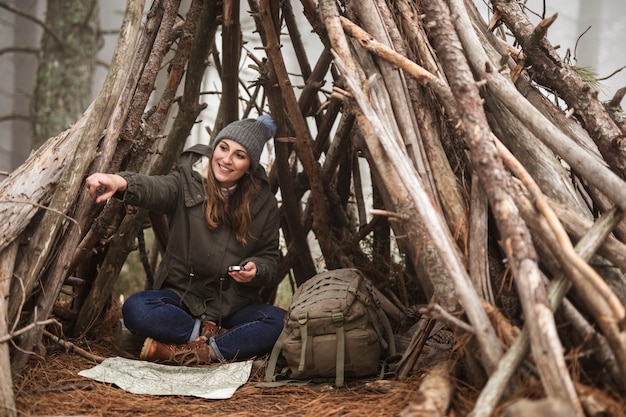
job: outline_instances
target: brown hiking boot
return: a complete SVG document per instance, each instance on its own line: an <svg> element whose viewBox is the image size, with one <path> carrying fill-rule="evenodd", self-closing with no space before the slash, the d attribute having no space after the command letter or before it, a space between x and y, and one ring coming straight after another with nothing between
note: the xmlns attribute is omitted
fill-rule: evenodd
<svg viewBox="0 0 626 417"><path fill-rule="evenodd" d="M168 344L159 342L149 337L144 342L140 355L140 359L160 363L173 364L185 366L194 365L207 364L211 362L211 348L205 341L200 339L190 343L182 344Z"/></svg>
<svg viewBox="0 0 626 417"><path fill-rule="evenodd" d="M208 340L212 337L221 334L226 333L227 329L220 327L212 321L206 321L202 322L202 326L200 330L200 334L199 338L201 338L204 340Z"/></svg>

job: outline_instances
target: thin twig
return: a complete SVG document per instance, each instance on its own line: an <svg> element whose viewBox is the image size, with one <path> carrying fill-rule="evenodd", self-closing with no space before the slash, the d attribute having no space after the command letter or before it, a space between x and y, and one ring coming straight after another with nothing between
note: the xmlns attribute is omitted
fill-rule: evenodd
<svg viewBox="0 0 626 417"><path fill-rule="evenodd" d="M626 69L626 66L623 66L617 69L607 76L599 78L596 79L599 81L607 80L623 70Z"/></svg>
<svg viewBox="0 0 626 417"><path fill-rule="evenodd" d="M14 320L12 331L13 332L16 330L17 326L20 321L21 316L21 312L26 300L26 294L23 277L19 276L19 275L14 273L13 276L17 281L20 287L21 292L20 302L16 310L16 317ZM36 318L37 311L35 306L34 311L34 315Z"/></svg>
<svg viewBox="0 0 626 417"><path fill-rule="evenodd" d="M76 220L62 212L53 208L36 203L31 201L23 200L4 199L0 201L0 203L13 203L31 205L43 209L53 212L61 216L74 223L78 230L79 235L82 235L80 224Z"/></svg>
<svg viewBox="0 0 626 417"><path fill-rule="evenodd" d="M370 209L370 214L374 216L382 216L396 218L400 219L405 220L408 218L408 214L404 213L398 213L386 210L378 209Z"/></svg>
<svg viewBox="0 0 626 417"><path fill-rule="evenodd" d="M5 343L20 335L29 331L37 326L44 326L48 324L59 324L57 320L53 319L50 319L42 321L36 322L31 323L24 327L16 331L10 333L4 336L0 337L0 344Z"/></svg>
<svg viewBox="0 0 626 417"><path fill-rule="evenodd" d="M447 311L439 304L436 303L420 310L420 314L427 315L433 319L441 319L458 328L470 334L474 334L473 327L461 320L455 317Z"/></svg>
<svg viewBox="0 0 626 417"><path fill-rule="evenodd" d="M43 334L59 345L71 352L75 352L84 357L99 363L103 362L106 358L93 354L79 347L72 343L62 339L55 335L45 330L44 330Z"/></svg>
<svg viewBox="0 0 626 417"><path fill-rule="evenodd" d="M78 390L92 389L94 385L90 382L78 382L66 385L50 387L29 391L23 393L29 395L34 395L48 393L54 393L71 391Z"/></svg>

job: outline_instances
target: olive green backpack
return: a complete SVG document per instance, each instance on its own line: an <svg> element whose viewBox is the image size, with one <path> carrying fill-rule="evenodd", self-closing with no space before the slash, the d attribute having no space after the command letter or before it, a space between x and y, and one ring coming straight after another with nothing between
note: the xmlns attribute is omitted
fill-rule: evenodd
<svg viewBox="0 0 626 417"><path fill-rule="evenodd" d="M371 282L357 269L338 269L318 274L308 280L297 289L286 317L283 330L274 347L267 364L265 382L269 383L279 378L302 380L334 380L335 386L342 387L346 378L355 378L382 374L384 359L395 355L395 346L390 322L382 309ZM280 355L288 365L275 375L277 363Z"/></svg>

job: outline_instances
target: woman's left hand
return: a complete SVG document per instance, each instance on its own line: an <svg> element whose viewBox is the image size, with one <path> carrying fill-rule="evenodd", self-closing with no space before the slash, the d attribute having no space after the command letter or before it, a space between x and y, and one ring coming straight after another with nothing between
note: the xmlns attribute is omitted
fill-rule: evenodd
<svg viewBox="0 0 626 417"><path fill-rule="evenodd" d="M244 269L240 271L233 271L228 273L235 281L245 283L250 282L256 276L257 272L256 264L253 262L248 262L244 265Z"/></svg>

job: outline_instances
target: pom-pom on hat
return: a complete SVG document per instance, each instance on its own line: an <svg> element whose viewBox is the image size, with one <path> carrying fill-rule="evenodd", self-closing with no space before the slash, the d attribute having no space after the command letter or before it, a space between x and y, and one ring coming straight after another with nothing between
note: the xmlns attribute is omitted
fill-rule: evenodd
<svg viewBox="0 0 626 417"><path fill-rule="evenodd" d="M222 139L230 139L236 141L246 149L251 160L251 171L254 171L259 164L261 154L265 143L274 136L276 129L275 123L271 117L267 115L262 115L255 119L245 119L233 122L224 127L217 135L214 144L215 148Z"/></svg>

